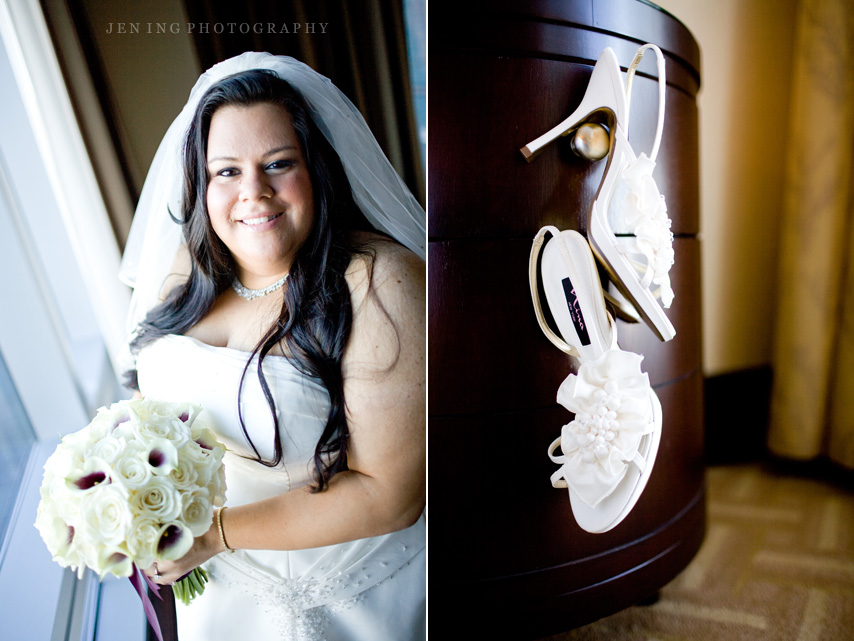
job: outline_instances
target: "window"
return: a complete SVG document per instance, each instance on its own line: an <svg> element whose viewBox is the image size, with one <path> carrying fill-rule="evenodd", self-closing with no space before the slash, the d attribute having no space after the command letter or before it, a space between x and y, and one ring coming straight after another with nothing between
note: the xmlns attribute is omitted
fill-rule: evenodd
<svg viewBox="0 0 854 641"><path fill-rule="evenodd" d="M427 121L426 95L427 91L426 66L426 0L404 0L404 15L406 27L407 45L407 50L410 69L410 81L415 112L422 157L422 166L426 167Z"/></svg>
<svg viewBox="0 0 854 641"><path fill-rule="evenodd" d="M23 474L26 461L35 439L35 434L18 395L2 354L0 354L0 541L4 538Z"/></svg>
<svg viewBox="0 0 854 641"><path fill-rule="evenodd" d="M34 525L43 465L61 435L81 428L90 420L95 408L122 395L113 365L123 341L123 319L129 295L117 281L118 250L66 96L38 3L0 0L0 203L0 293L5 304L0 312L0 603L0 628L5 638L74 641L122 638L142 641L145 623L138 602L127 599L128 581L100 582L89 572L82 581L53 562ZM97 617L100 608L113 616Z"/></svg>

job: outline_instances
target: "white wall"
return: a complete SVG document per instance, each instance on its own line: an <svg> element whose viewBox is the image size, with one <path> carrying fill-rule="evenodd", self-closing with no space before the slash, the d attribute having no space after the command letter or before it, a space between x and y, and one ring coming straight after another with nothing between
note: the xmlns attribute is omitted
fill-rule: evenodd
<svg viewBox="0 0 854 641"><path fill-rule="evenodd" d="M786 131L789 111L790 77L796 0L660 0L656 3L677 17L690 30L701 47L700 136L701 215L704 345L704 369L707 376L770 364L776 276L777 221L781 213Z"/></svg>

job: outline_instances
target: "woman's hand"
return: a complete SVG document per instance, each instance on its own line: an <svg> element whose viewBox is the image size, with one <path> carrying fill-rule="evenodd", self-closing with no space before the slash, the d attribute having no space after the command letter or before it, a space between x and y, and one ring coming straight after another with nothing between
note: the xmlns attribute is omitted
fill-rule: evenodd
<svg viewBox="0 0 854 641"><path fill-rule="evenodd" d="M225 549L220 539L215 517L208 531L204 534L195 538L192 546L188 553L176 561L161 560L156 562L144 571L155 583L162 585L171 585L179 580L195 568Z"/></svg>

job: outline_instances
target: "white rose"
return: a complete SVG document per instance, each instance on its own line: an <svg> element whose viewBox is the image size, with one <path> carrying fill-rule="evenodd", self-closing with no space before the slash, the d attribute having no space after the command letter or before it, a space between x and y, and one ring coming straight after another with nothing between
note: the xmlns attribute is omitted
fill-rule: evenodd
<svg viewBox="0 0 854 641"><path fill-rule="evenodd" d="M73 523L79 521L81 494L75 489L70 488L64 477L58 476L53 476L49 478L47 476L40 490L43 502L51 502L61 517L68 523Z"/></svg>
<svg viewBox="0 0 854 641"><path fill-rule="evenodd" d="M200 483L207 484L212 475L220 466L226 449L218 442L212 432L206 428L194 427L191 442L187 444L181 454L197 469L199 473Z"/></svg>
<svg viewBox="0 0 854 641"><path fill-rule="evenodd" d="M185 446L179 453L178 462L174 469L170 473L170 478L177 488L183 490L187 490L192 489L198 486L207 484L207 479L200 480L198 469L186 457L184 453L188 446Z"/></svg>
<svg viewBox="0 0 854 641"><path fill-rule="evenodd" d="M112 404L109 408L105 407L100 408L92 421L84 430L88 431L93 439L98 439L102 437L106 434L114 431L120 426L129 422L131 418L128 401L124 401Z"/></svg>
<svg viewBox="0 0 854 641"><path fill-rule="evenodd" d="M113 434L105 434L104 437L94 442L87 448L86 457L87 459L91 457L99 458L110 464L114 463L122 453L126 445L126 441L120 438L116 438Z"/></svg>
<svg viewBox="0 0 854 641"><path fill-rule="evenodd" d="M160 539L161 527L152 519L145 517L135 517L126 544L130 555L139 567L150 567L156 559L157 545Z"/></svg>
<svg viewBox="0 0 854 641"><path fill-rule="evenodd" d="M74 530L65 520L61 518L53 502L42 500L38 507L35 525L55 561L64 558L71 546Z"/></svg>
<svg viewBox="0 0 854 641"><path fill-rule="evenodd" d="M173 484L166 477L153 476L145 487L135 493L131 500L132 508L137 515L152 519L160 523L164 523L172 521L180 515L182 508L181 494L175 489Z"/></svg>
<svg viewBox="0 0 854 641"><path fill-rule="evenodd" d="M46 470L50 465L58 474L60 469L70 470L79 465L85 460L85 455L90 445L89 431L85 429L78 432L69 434L63 437L61 442L55 451L48 460L45 465Z"/></svg>
<svg viewBox="0 0 854 641"><path fill-rule="evenodd" d="M226 482L225 467L221 465L218 469L212 481L209 486L210 491L214 497L213 501L214 505L218 507L222 506L225 502L227 486Z"/></svg>
<svg viewBox="0 0 854 641"><path fill-rule="evenodd" d="M44 464L45 475L52 475L64 477L82 462L82 456L78 457L74 449L66 444L65 440L62 441Z"/></svg>
<svg viewBox="0 0 854 641"><path fill-rule="evenodd" d="M180 450L181 465L193 470L188 474L188 478L192 477L196 486L209 486L217 462L210 456L210 452L202 449L195 443L191 441Z"/></svg>
<svg viewBox="0 0 854 641"><path fill-rule="evenodd" d="M191 433L189 424L185 422L182 418L189 420L188 404L159 403L152 401L144 401L145 405L140 405L132 415L132 424L139 438L146 441L156 438L162 438L171 441L177 449L184 445L190 438Z"/></svg>
<svg viewBox="0 0 854 641"><path fill-rule="evenodd" d="M213 515L213 507L208 490L204 488L199 488L191 492L186 493L183 498L183 502L182 521L186 527L190 529L194 537L201 536L210 529Z"/></svg>
<svg viewBox="0 0 854 641"><path fill-rule="evenodd" d="M57 558L53 559L63 567L70 567L77 570L78 578L82 578L83 573L86 567L94 567L97 562L97 549L83 540L83 537L78 535L76 528L72 528L72 542L62 559Z"/></svg>
<svg viewBox="0 0 854 641"><path fill-rule="evenodd" d="M114 464L113 471L116 478L120 480L122 484L130 490L137 490L143 487L152 477L152 469L148 461L148 450L140 443L135 441L127 444L122 456Z"/></svg>
<svg viewBox="0 0 854 641"><path fill-rule="evenodd" d="M160 417L170 419L175 417L183 423L190 427L202 410L199 406L189 403L174 403L153 401L149 401L148 409L150 417Z"/></svg>
<svg viewBox="0 0 854 641"><path fill-rule="evenodd" d="M81 503L80 514L81 519L80 526L87 539L105 544L118 546L123 543L127 536L133 517L126 494L120 487L111 484L92 490L84 495Z"/></svg>

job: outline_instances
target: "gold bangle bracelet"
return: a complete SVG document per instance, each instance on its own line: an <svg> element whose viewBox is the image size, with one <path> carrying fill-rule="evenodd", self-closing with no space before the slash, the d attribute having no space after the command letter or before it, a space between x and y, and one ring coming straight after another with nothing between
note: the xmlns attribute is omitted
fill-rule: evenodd
<svg viewBox="0 0 854 641"><path fill-rule="evenodd" d="M225 549L231 553L235 553L235 549L232 548L227 544L222 524L221 515L225 511L226 507L222 507L217 511L216 515L216 519L218 530L220 537L222 543Z"/></svg>

